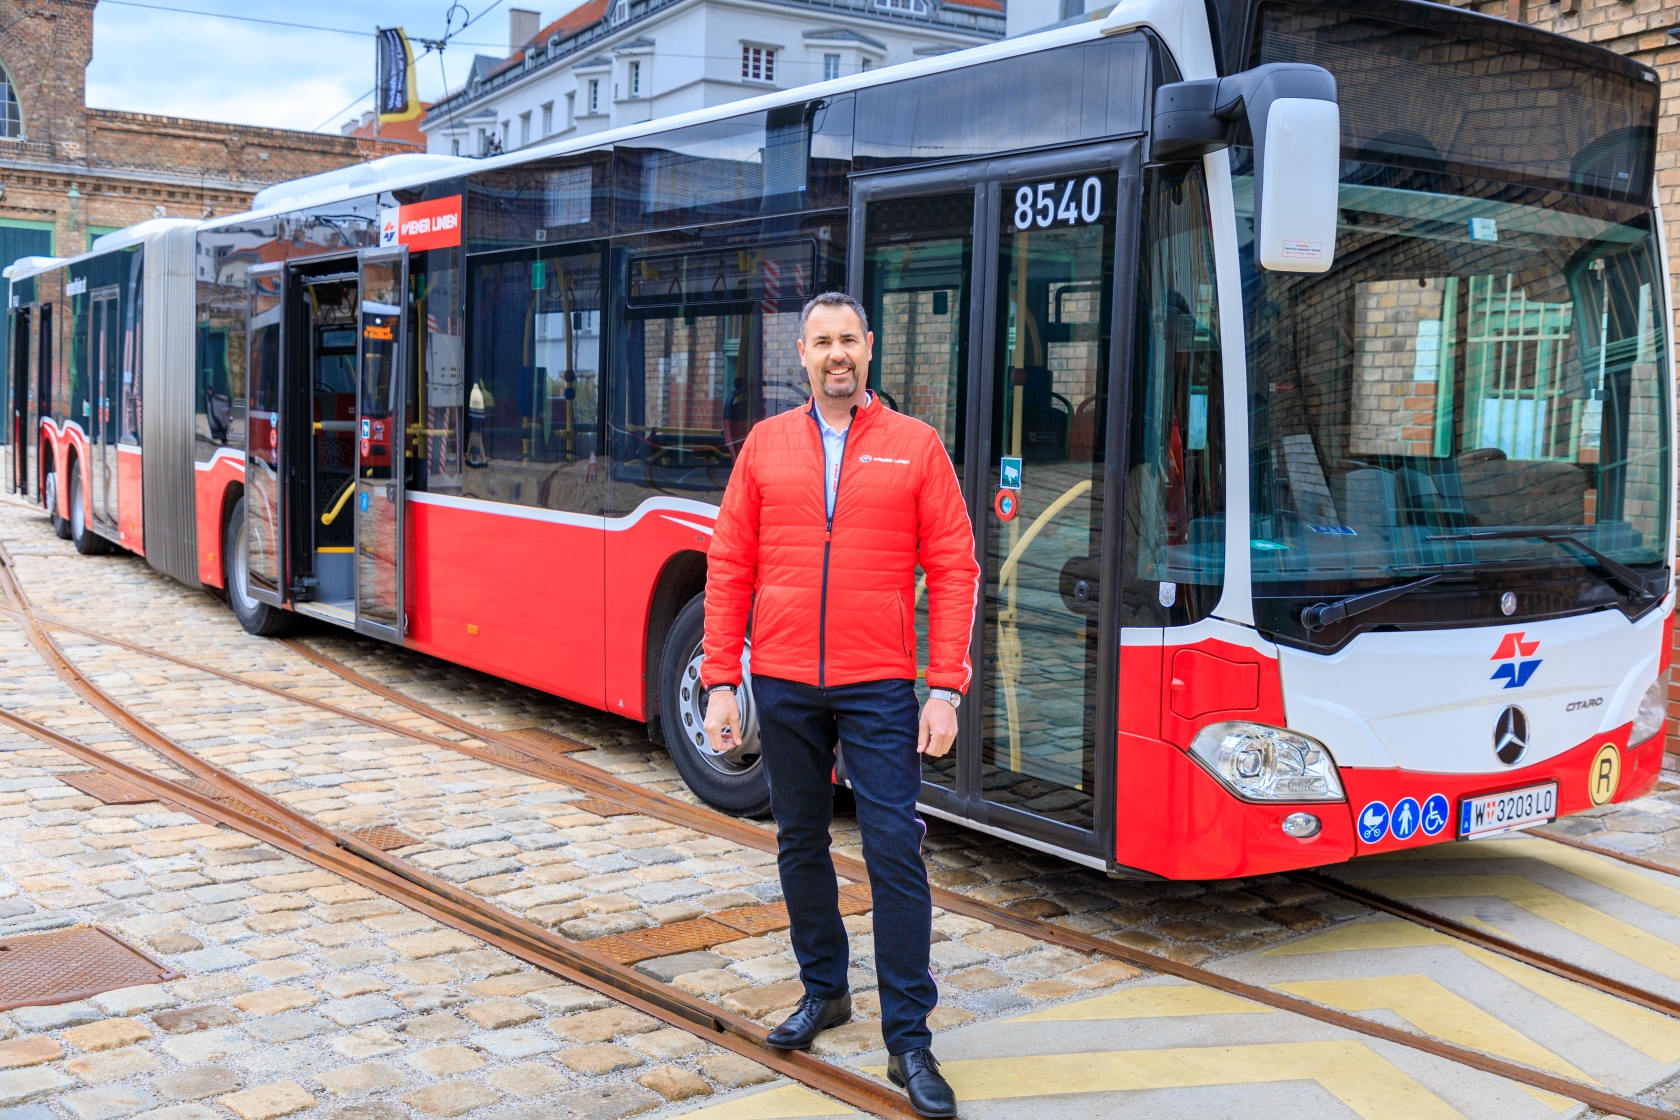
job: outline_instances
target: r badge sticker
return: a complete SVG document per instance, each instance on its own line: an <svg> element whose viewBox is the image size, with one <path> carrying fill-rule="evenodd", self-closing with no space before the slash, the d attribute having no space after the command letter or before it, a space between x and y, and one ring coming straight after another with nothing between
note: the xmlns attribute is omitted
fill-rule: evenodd
<svg viewBox="0 0 1680 1120"><path fill-rule="evenodd" d="M1606 743L1595 756L1588 776L1590 800L1594 806L1602 806L1613 798L1618 789L1621 763L1620 752L1614 744Z"/></svg>
<svg viewBox="0 0 1680 1120"><path fill-rule="evenodd" d="M1372 801L1362 810L1357 821L1358 832L1362 841L1368 844L1374 844L1382 840L1388 830L1389 812L1387 805L1380 801Z"/></svg>

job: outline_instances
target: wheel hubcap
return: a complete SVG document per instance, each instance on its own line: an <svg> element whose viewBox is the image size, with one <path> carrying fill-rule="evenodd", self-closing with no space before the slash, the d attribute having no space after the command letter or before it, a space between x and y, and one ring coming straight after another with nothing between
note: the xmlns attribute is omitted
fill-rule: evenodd
<svg viewBox="0 0 1680 1120"><path fill-rule="evenodd" d="M697 756L713 769L730 777L740 777L760 765L759 733L749 671L750 648L744 649L742 657L743 673L742 685L737 694L742 726L735 729L737 744L735 748L721 755L711 752L704 730L706 699L700 684L700 670L704 655L701 645L697 644L691 653L679 683L677 718L680 722L680 731L692 745Z"/></svg>

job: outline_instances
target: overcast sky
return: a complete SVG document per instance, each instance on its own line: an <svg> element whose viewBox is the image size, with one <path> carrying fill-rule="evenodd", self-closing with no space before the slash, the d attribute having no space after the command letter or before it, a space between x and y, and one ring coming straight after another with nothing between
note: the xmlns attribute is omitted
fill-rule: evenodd
<svg viewBox="0 0 1680 1120"><path fill-rule="evenodd" d="M372 107L376 26L403 26L411 38L439 36L449 0L147 0L146 6L101 0L95 11L94 59L87 71L87 103L93 107L162 114L246 124L336 132L341 122ZM461 0L473 16L489 11L458 36L441 57L414 47L420 96L430 101L446 88L460 86L474 54L507 55L508 8L538 9L545 24L576 5L577 1ZM243 16L359 32L347 34L165 11L160 7Z"/></svg>

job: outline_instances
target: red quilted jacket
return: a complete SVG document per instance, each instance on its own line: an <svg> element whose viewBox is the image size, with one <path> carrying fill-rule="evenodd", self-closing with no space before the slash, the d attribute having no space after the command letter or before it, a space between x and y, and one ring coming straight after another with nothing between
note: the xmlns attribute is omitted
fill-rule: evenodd
<svg viewBox="0 0 1680 1120"><path fill-rule="evenodd" d="M740 683L743 638L752 615L751 672L821 687L916 676L915 594L917 566L925 572L929 627L928 686L966 690L972 673L968 653L979 584L973 533L953 467L933 427L891 410L872 395L853 415L841 468L832 525L827 517L822 437L811 407L792 410L756 423L741 449L721 506L708 556L703 677L707 684Z"/></svg>

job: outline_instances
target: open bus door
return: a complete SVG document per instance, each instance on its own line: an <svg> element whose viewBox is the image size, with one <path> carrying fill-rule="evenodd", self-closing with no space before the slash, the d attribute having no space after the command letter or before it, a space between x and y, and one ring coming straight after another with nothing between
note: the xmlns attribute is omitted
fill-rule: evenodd
<svg viewBox="0 0 1680 1120"><path fill-rule="evenodd" d="M975 528L983 586L970 650L974 673L951 754L923 762L922 806L935 814L997 829L1094 865L1113 861L1119 632L1113 603L1103 598L1104 573L1117 567L1120 476L1111 446L1121 428L1110 394L1112 371L1131 331L1130 271L1139 161L1138 143L1126 141L1044 155L853 178L848 268L851 290L867 307L876 339L869 383L896 408L934 425L952 456ZM918 664L926 666L927 602L917 587Z"/></svg>
<svg viewBox="0 0 1680 1120"><path fill-rule="evenodd" d="M10 492L22 494L28 491L28 420L31 311L27 306L10 310L10 335L11 351L9 367L7 412L8 441L11 458L7 485Z"/></svg>
<svg viewBox="0 0 1680 1120"><path fill-rule="evenodd" d="M358 325L357 461L355 499L355 579L356 629L363 634L400 643L407 626L403 611L405 431L407 346L407 250L400 248L364 250L359 256L360 290Z"/></svg>
<svg viewBox="0 0 1680 1120"><path fill-rule="evenodd" d="M121 354L120 289L114 285L91 292L89 301L87 357L93 408L88 418L90 505L93 521L113 539L117 536L118 501L117 494L117 429L120 419L118 405L118 370Z"/></svg>
<svg viewBox="0 0 1680 1120"><path fill-rule="evenodd" d="M247 273L248 322L247 339L246 466L245 490L247 590L252 598L275 607L284 604L287 560L286 506L284 478L286 445L283 439L283 366L282 361L284 272L281 263L253 266Z"/></svg>

